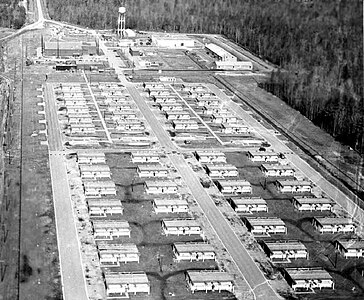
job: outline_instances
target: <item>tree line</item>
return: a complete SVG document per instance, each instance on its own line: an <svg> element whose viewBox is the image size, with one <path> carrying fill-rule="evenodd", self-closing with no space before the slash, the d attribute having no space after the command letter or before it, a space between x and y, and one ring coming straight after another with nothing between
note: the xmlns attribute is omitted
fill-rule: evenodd
<svg viewBox="0 0 364 300"><path fill-rule="evenodd" d="M127 0L127 27L142 30L162 30L171 31L175 30L192 33L221 33L261 57L279 66L279 70L272 73L270 80L260 86L278 96L318 125L326 130L339 140L362 152L364 148L363 141L364 116L363 91L363 0L320 0L310 1L288 0ZM117 18L117 10L122 2L117 0L53 0L47 2L49 13L52 18L93 28L116 28Z"/></svg>
<svg viewBox="0 0 364 300"><path fill-rule="evenodd" d="M21 5L19 5L19 0L1 0L0 5L0 27L5 27L17 29L21 28L24 24L26 20L26 12L25 8Z"/></svg>

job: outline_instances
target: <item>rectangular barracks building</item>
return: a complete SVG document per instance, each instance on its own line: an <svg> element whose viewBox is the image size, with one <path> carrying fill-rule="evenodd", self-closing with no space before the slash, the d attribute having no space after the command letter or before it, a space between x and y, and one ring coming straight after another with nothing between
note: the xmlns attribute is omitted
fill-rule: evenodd
<svg viewBox="0 0 364 300"><path fill-rule="evenodd" d="M248 181L244 180L217 180L216 184L221 193L226 194L235 194L252 193L252 189L251 185Z"/></svg>
<svg viewBox="0 0 364 300"><path fill-rule="evenodd" d="M188 203L186 200L177 198L176 199L170 198L171 199L168 198L164 199L154 199L153 202L153 207L156 214L161 213L187 213L189 212L189 208Z"/></svg>
<svg viewBox="0 0 364 300"><path fill-rule="evenodd" d="M213 291L211 292L218 291L218 292L225 291L234 292L234 286L233 279L234 281L234 276L226 272L218 271L213 271L208 270L204 271L186 271L185 276L188 285L193 293L197 291L203 291L207 293L209 291Z"/></svg>
<svg viewBox="0 0 364 300"><path fill-rule="evenodd" d="M263 235L278 234L287 234L287 229L285 225L284 221L279 218L274 217L260 218L248 217L244 217L243 220L246 226L251 233L259 235Z"/></svg>
<svg viewBox="0 0 364 300"><path fill-rule="evenodd" d="M296 196L291 199L291 201L295 209L299 211L332 211L335 205L335 203L332 199L323 197L318 198L314 197L313 197Z"/></svg>
<svg viewBox="0 0 364 300"><path fill-rule="evenodd" d="M145 189L148 194L164 194L162 193L169 194L177 194L178 192L178 185L174 182L170 180L156 181L151 181L147 180L144 184Z"/></svg>
<svg viewBox="0 0 364 300"><path fill-rule="evenodd" d="M120 272L115 273L105 272L104 276L105 280L105 285L106 289L107 299L114 299L129 298L129 294L136 295L142 293L150 295L150 283L147 276L145 272L132 272L128 273Z"/></svg>
<svg viewBox="0 0 364 300"><path fill-rule="evenodd" d="M163 219L161 223L162 229L166 236L171 235L198 235L203 236L203 234L202 229L200 225L196 220L192 219Z"/></svg>
<svg viewBox="0 0 364 300"><path fill-rule="evenodd" d="M312 290L316 289L329 288L334 289L334 282L332 277L327 271L322 268L285 268L283 274L287 282L292 288L295 292L296 289L302 289L314 291Z"/></svg>
<svg viewBox="0 0 364 300"><path fill-rule="evenodd" d="M102 267L118 267L121 263L134 262L139 263L139 259L140 255L138 248L135 244L127 243L119 244L121 243L113 243L101 242L97 244L97 246L100 263Z"/></svg>
<svg viewBox="0 0 364 300"><path fill-rule="evenodd" d="M224 153L219 151L195 151L194 154L197 160L201 163L226 163L226 157Z"/></svg>
<svg viewBox="0 0 364 300"><path fill-rule="evenodd" d="M318 230L321 234L328 233L355 233L356 229L356 226L354 222L351 218L331 217L314 217L312 220L312 224L316 230Z"/></svg>
<svg viewBox="0 0 364 300"><path fill-rule="evenodd" d="M288 165L274 164L262 164L260 168L263 174L267 177L294 177L295 173L295 169Z"/></svg>
<svg viewBox="0 0 364 300"><path fill-rule="evenodd" d="M77 154L79 164L106 164L105 154L100 152L90 153L91 152L83 153L82 152Z"/></svg>
<svg viewBox="0 0 364 300"><path fill-rule="evenodd" d="M291 259L309 259L309 253L306 247L302 242L298 241L286 240L280 241L262 241L261 244L263 249L269 258L273 261L286 261L290 262Z"/></svg>
<svg viewBox="0 0 364 300"><path fill-rule="evenodd" d="M116 186L114 182L110 180L111 181L85 181L83 182L84 188L84 192L86 197L89 196L93 197L91 196L97 197L109 195L116 195Z"/></svg>
<svg viewBox="0 0 364 300"><path fill-rule="evenodd" d="M305 193L303 192L311 193L312 191L312 183L308 180L277 180L275 184L276 184L277 189L282 193Z"/></svg>
<svg viewBox="0 0 364 300"><path fill-rule="evenodd" d="M70 56L95 55L98 55L99 50L96 41L84 42L72 41L74 42L57 41L59 42L44 42L43 49L43 56L55 56L59 57Z"/></svg>
<svg viewBox="0 0 364 300"><path fill-rule="evenodd" d="M203 242L175 242L172 246L172 250L174 254L175 259L177 262L184 261L191 261L189 262L195 261L216 260L216 255L214 247L211 244Z"/></svg>
<svg viewBox="0 0 364 300"><path fill-rule="evenodd" d="M167 177L168 175L168 169L167 167L160 164L142 164L144 165L139 165L137 166L137 170L139 177Z"/></svg>
<svg viewBox="0 0 364 300"><path fill-rule="evenodd" d="M129 224L127 221L104 220L93 220L92 223L93 229L93 233L95 240L112 240L115 238L119 238L123 236L130 237L131 231Z"/></svg>
<svg viewBox="0 0 364 300"><path fill-rule="evenodd" d="M207 174L211 177L236 177L239 175L237 167L233 166L235 165L227 164L207 164L203 166Z"/></svg>
<svg viewBox="0 0 364 300"><path fill-rule="evenodd" d="M268 208L267 203L263 198L259 197L231 197L227 199L227 200L233 209L238 213L245 213L264 212L268 212Z"/></svg>
<svg viewBox="0 0 364 300"><path fill-rule="evenodd" d="M122 204L120 200L118 199L87 199L87 203L90 217L104 217L116 215L122 215L124 209Z"/></svg>
<svg viewBox="0 0 364 300"><path fill-rule="evenodd" d="M335 243L335 248L346 258L363 258L364 256L364 240L358 240L352 239L350 240L336 240Z"/></svg>
<svg viewBox="0 0 364 300"><path fill-rule="evenodd" d="M89 165L85 164L80 164L79 166L81 177L82 178L92 178L90 179L99 178L111 178L111 172L109 166L106 164Z"/></svg>

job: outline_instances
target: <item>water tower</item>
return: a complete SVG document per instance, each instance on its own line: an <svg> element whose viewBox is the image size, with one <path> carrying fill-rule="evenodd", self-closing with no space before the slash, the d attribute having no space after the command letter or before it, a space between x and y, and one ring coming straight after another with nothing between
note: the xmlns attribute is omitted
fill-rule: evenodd
<svg viewBox="0 0 364 300"><path fill-rule="evenodd" d="M125 20L126 8L124 7L119 7L118 14L118 21L117 36L123 38L125 35Z"/></svg>

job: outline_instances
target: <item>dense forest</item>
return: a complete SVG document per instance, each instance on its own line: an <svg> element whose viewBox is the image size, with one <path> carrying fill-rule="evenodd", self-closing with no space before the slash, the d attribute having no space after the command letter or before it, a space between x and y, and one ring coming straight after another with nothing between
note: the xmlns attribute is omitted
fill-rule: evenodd
<svg viewBox="0 0 364 300"><path fill-rule="evenodd" d="M1 0L0 3L0 27L5 27L17 29L21 28L24 24L26 19L26 11L24 7L25 6L19 5L20 0Z"/></svg>
<svg viewBox="0 0 364 300"><path fill-rule="evenodd" d="M261 86L281 98L339 140L362 152L364 147L363 142L364 115L363 92L363 6L362 0L208 0L128 0L125 5L127 9L127 27L143 30L161 30L172 31L177 29L182 32L201 33L218 33L224 35L263 58L279 66L279 70L273 73L271 79ZM117 0L48 0L48 9L52 18L94 28L116 28L117 9L123 1Z"/></svg>

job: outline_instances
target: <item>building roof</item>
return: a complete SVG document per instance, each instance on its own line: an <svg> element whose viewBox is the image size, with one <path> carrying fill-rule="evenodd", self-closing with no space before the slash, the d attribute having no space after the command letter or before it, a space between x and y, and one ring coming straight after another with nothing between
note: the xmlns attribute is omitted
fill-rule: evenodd
<svg viewBox="0 0 364 300"><path fill-rule="evenodd" d="M273 217L262 218L246 217L247 221L253 226L274 226L272 225L281 226L285 226L285 224L283 220L282 219Z"/></svg>
<svg viewBox="0 0 364 300"><path fill-rule="evenodd" d="M219 56L222 57L226 55L233 55L231 54L224 49L217 45L212 43L208 43L210 44L206 44L205 47Z"/></svg>
<svg viewBox="0 0 364 300"><path fill-rule="evenodd" d="M109 228L113 229L130 228L129 223L128 221L112 220L93 220L92 222L94 230L95 229L104 229Z"/></svg>
<svg viewBox="0 0 364 300"><path fill-rule="evenodd" d="M288 241L282 240L284 241L264 241L265 245L269 248L270 251L276 251L295 250L307 250L306 246L302 243L299 241Z"/></svg>
<svg viewBox="0 0 364 300"><path fill-rule="evenodd" d="M87 188L116 188L115 183L112 181L84 181L83 183L86 189Z"/></svg>
<svg viewBox="0 0 364 300"><path fill-rule="evenodd" d="M326 279L332 279L332 276L325 270L321 268L285 268L285 270L290 277L295 281L300 280L307 280Z"/></svg>
<svg viewBox="0 0 364 300"><path fill-rule="evenodd" d="M147 276L145 272L139 272L127 273L120 272L116 273L105 273L105 280L107 285L114 284L121 284L119 285L126 284L149 284L149 281Z"/></svg>
<svg viewBox="0 0 364 300"><path fill-rule="evenodd" d="M229 198L234 204L238 206L239 205L251 205L249 204L262 205L267 204L267 203L263 198L259 197L236 197L232 198Z"/></svg>
<svg viewBox="0 0 364 300"><path fill-rule="evenodd" d="M60 41L58 42L45 42L44 45L45 50L58 50L56 49L63 50L69 50L82 51L82 42L68 42Z"/></svg>
<svg viewBox="0 0 364 300"><path fill-rule="evenodd" d="M156 206L164 206L179 205L181 206L188 205L188 202L186 200L180 199L176 198L178 199L155 199L153 200Z"/></svg>
<svg viewBox="0 0 364 300"><path fill-rule="evenodd" d="M185 243L181 242L177 242L173 244L174 248L180 253L185 252L215 252L215 250L213 246L211 244L202 242L189 242Z"/></svg>
<svg viewBox="0 0 364 300"><path fill-rule="evenodd" d="M277 180L278 183L282 186L312 186L312 183L310 181L306 180Z"/></svg>
<svg viewBox="0 0 364 300"><path fill-rule="evenodd" d="M341 244L345 249L364 249L364 240L356 240L353 239L349 240L336 240L336 242Z"/></svg>
<svg viewBox="0 0 364 300"><path fill-rule="evenodd" d="M215 62L217 66L229 66L233 65L238 66L248 66L253 67L253 66L252 62L248 61L217 61Z"/></svg>
<svg viewBox="0 0 364 300"><path fill-rule="evenodd" d="M335 203L332 199L328 198L324 198L322 197L318 198L314 197L309 197L295 196L297 197L293 197L293 201L294 200L301 204L329 204L334 205Z"/></svg>
<svg viewBox="0 0 364 300"><path fill-rule="evenodd" d="M167 167L160 164L151 164L145 165L145 164L143 165L139 165L137 166L138 170L143 171L168 171L168 169Z"/></svg>
<svg viewBox="0 0 364 300"><path fill-rule="evenodd" d="M228 170L233 171L231 170L237 171L237 167L231 164L205 164L204 166L209 170L211 171L216 170Z"/></svg>
<svg viewBox="0 0 364 300"><path fill-rule="evenodd" d="M315 220L322 225L344 225L354 224L353 220L350 218L332 217L314 217Z"/></svg>
<svg viewBox="0 0 364 300"><path fill-rule="evenodd" d="M145 181L145 185L148 187L177 187L177 184L175 182L168 180L165 180L161 181Z"/></svg>
<svg viewBox="0 0 364 300"><path fill-rule="evenodd" d="M274 164L262 164L262 168L266 169L267 170L294 170L294 168L288 165Z"/></svg>
<svg viewBox="0 0 364 300"><path fill-rule="evenodd" d="M80 164L79 167L81 172L110 172L110 167L108 165L104 164L91 165L85 164Z"/></svg>
<svg viewBox="0 0 364 300"><path fill-rule="evenodd" d="M201 227L199 223L196 220L192 219L163 219L162 222L168 227L183 227L187 226L194 227Z"/></svg>
<svg viewBox="0 0 364 300"><path fill-rule="evenodd" d="M159 154L152 151L141 151L139 152L132 152L132 156L135 157L159 157Z"/></svg>
<svg viewBox="0 0 364 300"><path fill-rule="evenodd" d="M234 276L226 272L216 271L186 271L186 272L190 278L193 283L202 282L214 282L218 281L223 282L231 282L234 280Z"/></svg>
<svg viewBox="0 0 364 300"><path fill-rule="evenodd" d="M278 153L271 151L249 151L247 152L253 156L278 156Z"/></svg>
<svg viewBox="0 0 364 300"><path fill-rule="evenodd" d="M245 180L218 180L219 184L223 187L234 186L251 186L250 182L249 182Z"/></svg>
<svg viewBox="0 0 364 300"><path fill-rule="evenodd" d="M221 126L225 128L248 128L246 129L250 128L246 125L242 123L234 123L228 122L230 123L222 123Z"/></svg>
<svg viewBox="0 0 364 300"><path fill-rule="evenodd" d="M198 154L200 157L207 156L215 156L213 157L220 156L224 156L226 155L222 152L218 151L207 150L205 151L201 150L199 150L194 153Z"/></svg>
<svg viewBox="0 0 364 300"><path fill-rule="evenodd" d="M118 199L87 199L87 203L89 207L122 207L122 204L120 200Z"/></svg>
<svg viewBox="0 0 364 300"><path fill-rule="evenodd" d="M189 115L191 114L187 111L182 110L180 111L167 111L166 114L169 115Z"/></svg>
<svg viewBox="0 0 364 300"><path fill-rule="evenodd" d="M99 250L100 251L117 251L117 253L124 254L135 253L139 253L139 251L136 245L131 243L119 244L121 243L113 243L99 242L101 243L97 243L97 247Z"/></svg>
<svg viewBox="0 0 364 300"><path fill-rule="evenodd" d="M86 158L101 157L105 158L105 154L100 152L78 152L77 154L79 158L82 157L82 158Z"/></svg>
<svg viewBox="0 0 364 300"><path fill-rule="evenodd" d="M191 40L191 38L186 35L182 34L154 34L151 36L155 39L162 40Z"/></svg>

